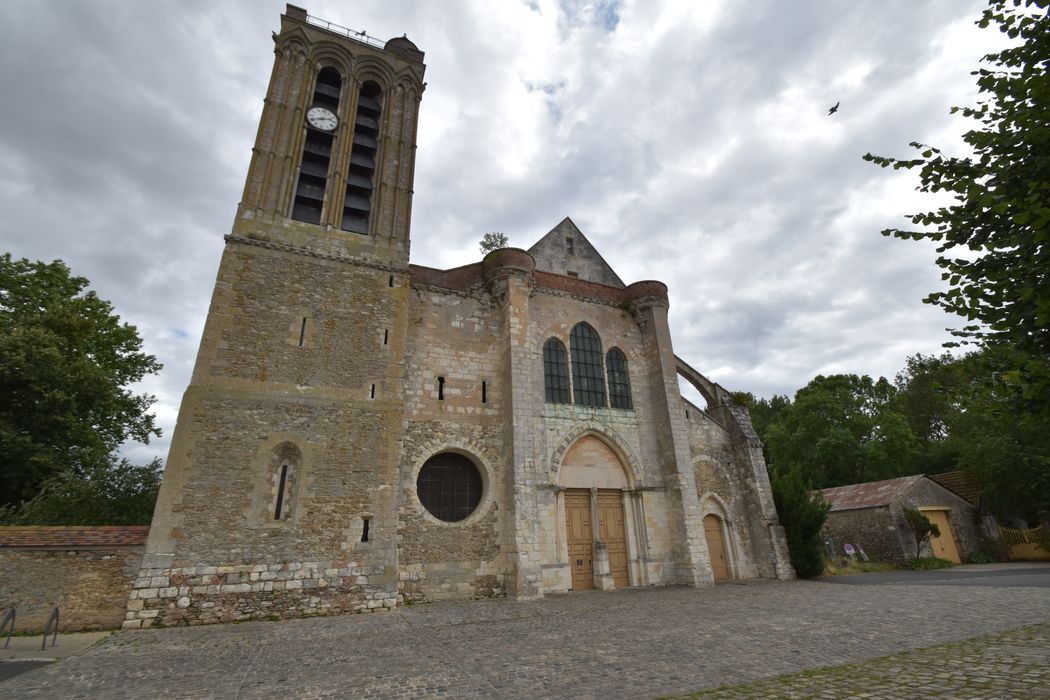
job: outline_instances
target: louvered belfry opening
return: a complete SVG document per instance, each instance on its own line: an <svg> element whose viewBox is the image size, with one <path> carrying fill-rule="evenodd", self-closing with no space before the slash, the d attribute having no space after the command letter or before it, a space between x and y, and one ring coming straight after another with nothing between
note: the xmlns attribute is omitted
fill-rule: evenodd
<svg viewBox="0 0 1050 700"><path fill-rule="evenodd" d="M307 131L300 163L300 172L293 205L292 218L306 223L320 224L330 162L334 139L334 133L319 130L307 124ZM337 71L329 66L319 71L311 106L322 106L338 114L341 80Z"/></svg>
<svg viewBox="0 0 1050 700"><path fill-rule="evenodd" d="M342 224L341 229L367 235L372 201L371 203L378 146L381 90L376 83L369 81L364 83L360 91L354 125L354 133L347 179Z"/></svg>

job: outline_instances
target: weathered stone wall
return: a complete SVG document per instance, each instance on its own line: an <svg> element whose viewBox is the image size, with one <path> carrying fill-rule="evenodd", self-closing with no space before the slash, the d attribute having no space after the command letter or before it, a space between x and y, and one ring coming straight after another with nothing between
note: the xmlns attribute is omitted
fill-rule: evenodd
<svg viewBox="0 0 1050 700"><path fill-rule="evenodd" d="M844 558L843 544L850 544L862 547L867 555L876 561L899 562L914 555L913 546L909 551L903 548L902 534L907 536L908 530L900 531L896 520L888 507L841 511L829 513L822 531L825 537L832 537L837 548L835 555L836 559Z"/></svg>
<svg viewBox="0 0 1050 700"><path fill-rule="evenodd" d="M143 546L94 549L20 549L0 548L0 610L16 609L16 632L42 631L55 605L59 607L59 629L66 632L114 628L120 626L125 617L125 608L142 555Z"/></svg>
<svg viewBox="0 0 1050 700"><path fill-rule="evenodd" d="M413 288L409 303L408 343L406 347L404 417L402 425L398 514L398 562L401 592L409 601L485 597L503 593L505 570L502 560L499 535L506 512L502 455L505 449L502 403L508 383L500 370L501 355L495 305L482 286L479 274L467 291L456 291L421 285ZM428 513L417 498L416 485L419 470L427 459L446 450L464 454L474 462L482 476L485 492L476 512L462 522L444 523ZM439 397L438 377L445 379Z"/></svg>

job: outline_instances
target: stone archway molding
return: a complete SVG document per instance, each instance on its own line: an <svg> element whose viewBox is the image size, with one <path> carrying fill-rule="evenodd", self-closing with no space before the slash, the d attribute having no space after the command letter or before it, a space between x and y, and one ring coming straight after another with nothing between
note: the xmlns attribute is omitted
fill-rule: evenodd
<svg viewBox="0 0 1050 700"><path fill-rule="evenodd" d="M558 447L554 452L551 459L550 470L552 481L559 472L565 456L573 445L581 439L587 436L592 436L600 440L610 448L617 457L624 468L628 481L629 488L634 489L641 485L643 481L640 463L633 451L628 445L627 441L608 426L594 421L587 421L577 425L562 436Z"/></svg>

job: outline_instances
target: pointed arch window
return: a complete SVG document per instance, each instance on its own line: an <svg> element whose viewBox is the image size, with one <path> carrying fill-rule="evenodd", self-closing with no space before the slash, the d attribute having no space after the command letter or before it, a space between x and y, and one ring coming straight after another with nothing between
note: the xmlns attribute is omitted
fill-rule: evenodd
<svg viewBox="0 0 1050 700"><path fill-rule="evenodd" d="M556 338L550 338L544 344L543 351L545 390L545 401L553 403L570 403L569 374L567 354L564 344Z"/></svg>
<svg viewBox="0 0 1050 700"><path fill-rule="evenodd" d="M375 82L369 81L363 84L358 95L358 102L354 125L353 140L347 177L343 216L341 229L367 236L372 203L378 145L381 104L381 89Z"/></svg>
<svg viewBox="0 0 1050 700"><path fill-rule="evenodd" d="M572 367L573 389L575 404L580 405L605 407L606 403L604 378L602 368L602 351L600 338L595 330L586 323L579 323L572 330L570 336L570 348Z"/></svg>
<svg viewBox="0 0 1050 700"><path fill-rule="evenodd" d="M632 409L630 386L626 356L617 348L613 348L606 354L606 365L608 381L610 404L612 408L627 409Z"/></svg>
<svg viewBox="0 0 1050 700"><path fill-rule="evenodd" d="M308 123L300 163L300 170L292 210L292 219L320 225L326 190L329 168L335 135L333 131L326 131ZM318 73L311 107L322 107L338 115L341 86L340 74L334 68L325 67Z"/></svg>

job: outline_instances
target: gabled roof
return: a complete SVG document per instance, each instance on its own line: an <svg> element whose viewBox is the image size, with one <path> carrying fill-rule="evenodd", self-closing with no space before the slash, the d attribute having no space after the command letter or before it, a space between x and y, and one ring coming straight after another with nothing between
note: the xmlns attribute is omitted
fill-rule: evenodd
<svg viewBox="0 0 1050 700"><path fill-rule="evenodd" d="M974 505L978 505L980 498L980 485L977 476L971 472L959 470L929 476L930 479Z"/></svg>
<svg viewBox="0 0 1050 700"><path fill-rule="evenodd" d="M889 505L905 494L910 488L926 477L922 474L892 479L830 488L821 490L825 501L831 504L831 512L847 510L870 508Z"/></svg>
<svg viewBox="0 0 1050 700"><path fill-rule="evenodd" d="M566 217L526 251L535 259L537 270L581 279L622 289L626 286L596 249L570 218Z"/></svg>

